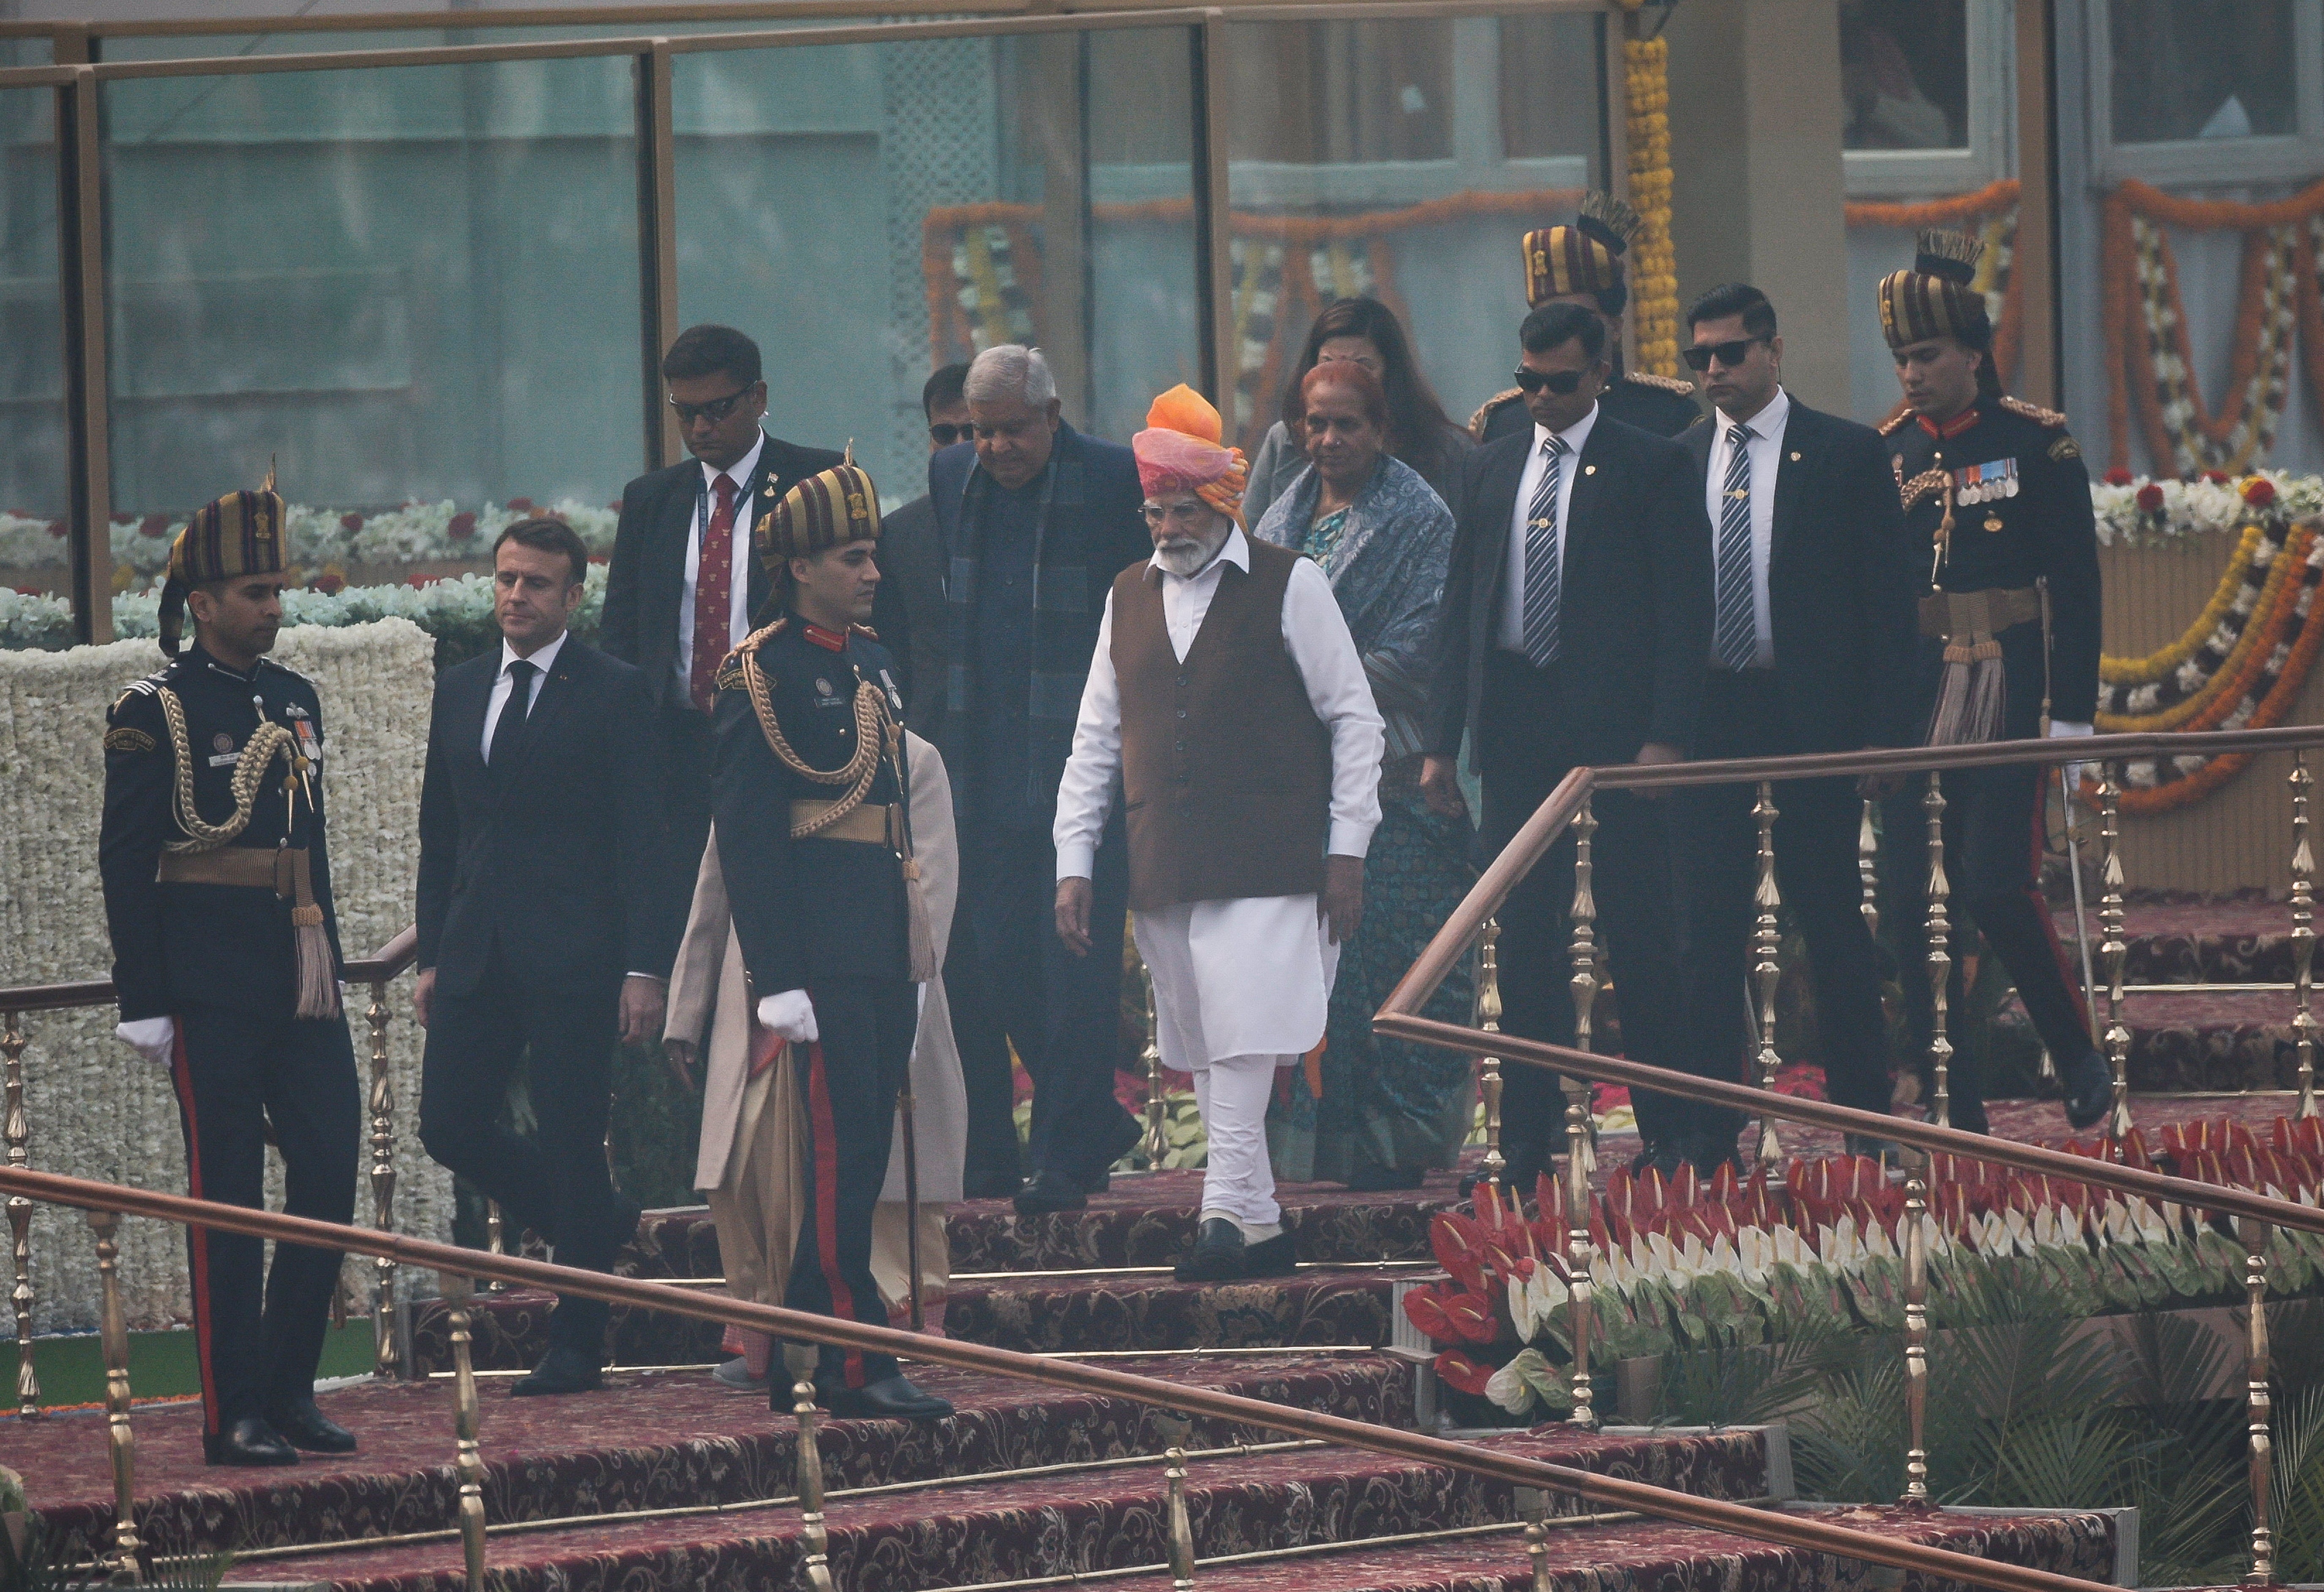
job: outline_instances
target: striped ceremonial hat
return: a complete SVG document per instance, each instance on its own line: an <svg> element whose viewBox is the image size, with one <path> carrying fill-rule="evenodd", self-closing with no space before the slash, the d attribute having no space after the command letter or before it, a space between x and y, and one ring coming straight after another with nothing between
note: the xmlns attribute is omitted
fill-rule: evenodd
<svg viewBox="0 0 2324 1592"><path fill-rule="evenodd" d="M285 510L271 467L261 489L231 492L196 511L171 545L158 618L161 645L166 654L177 655L186 597L195 587L254 575L281 573L286 568Z"/></svg>
<svg viewBox="0 0 2324 1592"><path fill-rule="evenodd" d="M1884 335L1891 348L1901 348L1941 337L1957 337L1981 346L1990 334L1985 295L1972 286L1985 246L1980 239L1955 232L1930 228L1920 233L1914 267L1892 273L1878 284L1877 301Z"/></svg>
<svg viewBox="0 0 2324 1592"><path fill-rule="evenodd" d="M879 501L872 478L853 461L851 443L844 461L796 484L756 524L753 539L763 567L779 575L793 558L810 557L832 547L861 540L876 540L881 532Z"/></svg>
<svg viewBox="0 0 2324 1592"><path fill-rule="evenodd" d="M1611 195L1595 190L1583 197L1576 222L1528 232L1524 238L1526 301L1531 308L1568 294L1585 293L1599 297L1602 312L1618 315L1628 298L1622 259L1639 226L1639 218L1628 204Z"/></svg>

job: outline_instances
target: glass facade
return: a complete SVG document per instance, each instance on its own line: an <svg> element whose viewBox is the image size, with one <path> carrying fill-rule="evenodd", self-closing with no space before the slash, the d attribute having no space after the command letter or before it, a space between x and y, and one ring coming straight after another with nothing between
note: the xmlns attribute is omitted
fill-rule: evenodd
<svg viewBox="0 0 2324 1592"><path fill-rule="evenodd" d="M0 587L50 593L69 590L69 552L64 532L70 495L62 358L54 91L43 88L0 88L0 413L6 417L0 428Z"/></svg>

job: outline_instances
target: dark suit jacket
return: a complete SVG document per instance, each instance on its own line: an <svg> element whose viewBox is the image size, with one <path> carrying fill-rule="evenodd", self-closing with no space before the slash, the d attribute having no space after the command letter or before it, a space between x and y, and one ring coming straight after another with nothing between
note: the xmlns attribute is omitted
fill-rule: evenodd
<svg viewBox="0 0 2324 1592"><path fill-rule="evenodd" d="M675 958L676 927L654 889L660 847L659 782L652 763L651 706L641 671L568 636L543 680L506 770L488 769L482 750L484 719L501 660L499 648L444 671L435 693L420 817L420 851L417 889L418 967L437 968L440 990L465 994L476 989L496 946L513 971L529 984L620 976L629 971L665 976Z"/></svg>
<svg viewBox="0 0 2324 1592"><path fill-rule="evenodd" d="M1573 763L1628 763L1647 741L1692 745L1711 640L1712 560L1700 477L1683 445L1610 419L1601 408L1579 458L1569 505L1561 585L1560 664L1566 722L1545 726L1477 725L1478 737L1515 734L1549 737ZM1531 430L1487 443L1471 455L1464 478L1464 508L1456 526L1432 683L1429 751L1454 756L1481 699L1485 658L1496 645L1516 499L1534 440Z"/></svg>
<svg viewBox="0 0 2324 1592"><path fill-rule="evenodd" d="M943 709L946 681L945 560L931 499L925 495L883 517L877 560L883 578L875 602L873 625L883 645L898 662L907 704L905 727L928 739Z"/></svg>
<svg viewBox="0 0 2324 1592"><path fill-rule="evenodd" d="M1792 743L1769 754L1849 751L1869 745L1901 745L1916 741L1911 677L1916 634L1917 576L1885 442L1868 427L1813 410L1793 399L1785 425L1774 496L1768 578L1775 666ZM1700 501L1720 416L1692 426L1680 440L1694 459Z"/></svg>
<svg viewBox="0 0 2324 1592"><path fill-rule="evenodd" d="M639 477L624 487L604 599L599 643L604 653L642 669L652 700L659 706L676 691L675 660L688 535L701 477L699 461L691 458ZM803 448L769 435L761 451L745 503L738 506L738 560L749 575L749 612L756 618L767 598L770 579L750 548L750 530L793 485L843 461L844 455L825 449Z"/></svg>

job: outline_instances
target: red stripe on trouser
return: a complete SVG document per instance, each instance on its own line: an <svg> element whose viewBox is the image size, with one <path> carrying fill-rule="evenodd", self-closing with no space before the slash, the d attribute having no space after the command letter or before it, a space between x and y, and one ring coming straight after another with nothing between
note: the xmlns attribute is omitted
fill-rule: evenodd
<svg viewBox="0 0 2324 1592"><path fill-rule="evenodd" d="M2036 915L2085 1035L2090 1030L2090 1019L2079 971L2057 934L2055 922L2040 886L2040 875L2046 854L2046 800L2053 771L2045 768L2038 773L2032 820L2031 863L2032 882L2025 888L2036 910ZM2070 844L2069 863L2072 866L2078 861Z"/></svg>
<svg viewBox="0 0 2324 1592"><path fill-rule="evenodd" d="M197 1356L200 1380L206 1435L218 1435L222 1427L211 1356L212 1335L209 1303L208 1228L190 1225L188 1229ZM174 1031L171 1059L172 1083L180 1106L186 1150L189 1197L198 1199L206 1198L200 1157L198 1127L185 1041L185 1020L179 1016L172 1018Z"/></svg>
<svg viewBox="0 0 2324 1592"><path fill-rule="evenodd" d="M810 1091L815 1163L817 1254L836 1315L846 1319L860 1320L840 1263L836 1224L837 1166L835 1126L827 1085L823 1048L818 1041L808 1044ZM844 1356L844 1376L849 1388L861 1388L865 1381L861 1350L850 1347Z"/></svg>

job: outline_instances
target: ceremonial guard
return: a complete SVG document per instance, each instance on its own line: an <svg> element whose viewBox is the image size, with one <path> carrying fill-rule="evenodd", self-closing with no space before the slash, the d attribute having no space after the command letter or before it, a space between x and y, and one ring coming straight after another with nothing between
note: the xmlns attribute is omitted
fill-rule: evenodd
<svg viewBox="0 0 2324 1592"><path fill-rule="evenodd" d="M2090 735L2098 680L2101 592L2088 471L2063 414L2003 394L1992 356L1993 332L1983 294L1971 285L1983 245L1960 234L1923 232L1914 268L1892 273L1878 286L1878 310L1907 405L1883 425L1912 542L1926 560L1916 687L1929 745ZM1963 918L1973 921L2005 967L2064 1085L2067 1119L2078 1130L2098 1122L2108 1106L2110 1078L2038 884L2050 769L2019 764L1943 774L1945 862L1954 908L1950 1011L1962 1012ZM1887 865L1894 881L1924 895L1928 869L1921 779L1886 808ZM1924 1052L1932 1030L1932 996L1919 970L1926 956L1924 900L1898 926L1908 1018ZM1981 1080L1958 1049L1949 1073L1951 1125L1987 1131Z"/></svg>
<svg viewBox="0 0 2324 1592"><path fill-rule="evenodd" d="M852 459L793 486L756 523L756 549L772 574L778 615L735 648L716 674L714 831L756 1022L769 1042L783 1041L807 1115L810 1155L784 1303L794 1310L885 1327L889 1319L870 1266L872 1227L918 1023L918 985L936 976L933 939L910 838L899 699L892 659L866 625L881 576L872 554L881 531L876 488ZM816 1401L835 1415L942 1419L951 1405L913 1386L889 1355L823 1346L815 1375ZM772 1407L789 1409L790 1390L772 1378Z"/></svg>
<svg viewBox="0 0 2324 1592"><path fill-rule="evenodd" d="M358 1085L338 987L340 964L325 838L322 717L312 682L265 657L280 631L285 508L270 477L261 491L231 493L198 511L172 544L160 613L160 642L171 664L125 690L109 712L100 861L124 1041L169 1071L181 1114L192 1197L263 1208L265 1146L271 1136L285 1163L285 1213L342 1224L353 1219L359 1123ZM188 1228L193 1319L209 1464L292 1465L300 1450L341 1454L355 1449L354 1436L319 1413L312 1394L341 1253L279 1244L268 1275L260 1238ZM196 644L180 653L181 616L191 609Z"/></svg>
<svg viewBox="0 0 2324 1592"><path fill-rule="evenodd" d="M1566 301L1595 310L1607 323L1611 374L1598 399L1601 413L1660 436L1676 437L1702 417L1692 384L1682 379L1622 369L1623 318L1629 299L1623 259L1640 221L1628 203L1595 190L1583 197L1576 222L1526 233L1522 243L1528 310ZM1530 431L1533 422L1517 387L1497 393L1479 409L1469 423L1470 434L1480 443Z"/></svg>

